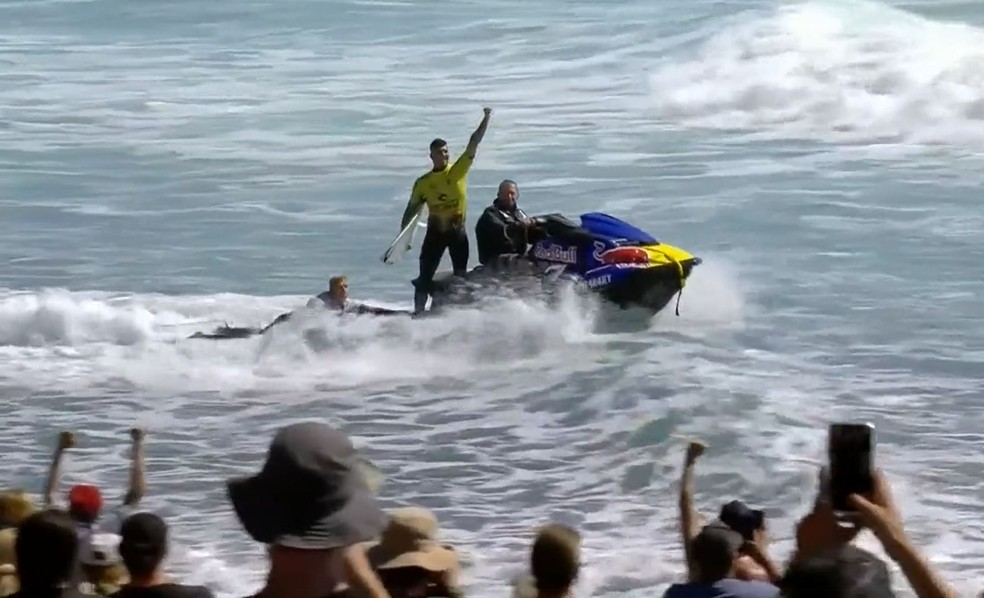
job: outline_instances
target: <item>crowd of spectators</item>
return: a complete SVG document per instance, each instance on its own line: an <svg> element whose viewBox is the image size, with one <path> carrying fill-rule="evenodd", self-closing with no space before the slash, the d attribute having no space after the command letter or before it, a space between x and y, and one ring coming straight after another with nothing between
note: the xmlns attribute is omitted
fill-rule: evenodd
<svg viewBox="0 0 984 598"><path fill-rule="evenodd" d="M267 547L267 575L255 598L397 597L464 596L458 552L440 541L438 519L427 509L411 506L384 511L376 500L380 479L344 433L316 421L283 426L276 434L257 474L225 481L228 500L247 536ZM770 556L767 517L737 499L717 507L718 516L707 523L692 505L694 468L706 447L691 439L685 453L679 495L681 542L687 570L663 594L665 598L886 598L895 595L887 563L854 543L861 531L869 530L899 567L912 592L921 598L957 597L908 538L885 475L876 471L874 489L869 495L849 497L858 516L850 523L836 516L828 500L826 467L820 469L814 507L797 522L795 552L782 566ZM120 504L107 507L97 486L81 484L70 488L65 506L56 501L62 456L75 445L74 435L61 433L38 509L30 495L18 489L0 493L0 596L45 597L116 596L120 598L212 598L212 589L175 583L165 570L169 539L165 520L139 507L145 492L144 431L131 430L133 460L129 487ZM527 573L511 581L514 598L563 598L574 594L582 566L580 532L555 522L547 522L533 535Z"/></svg>

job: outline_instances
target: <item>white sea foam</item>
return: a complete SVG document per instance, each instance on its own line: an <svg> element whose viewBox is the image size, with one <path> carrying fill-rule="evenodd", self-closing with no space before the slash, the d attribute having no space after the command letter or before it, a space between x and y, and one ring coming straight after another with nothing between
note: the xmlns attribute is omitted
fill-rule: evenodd
<svg viewBox="0 0 984 598"><path fill-rule="evenodd" d="M797 137L851 144L876 145L923 144L984 148L984 31L970 25L932 21L876 2L804 1L746 13L722 22L721 28L710 35L691 56L672 55L662 60L650 77L653 107L658 117L695 126L751 131L758 137Z"/></svg>
<svg viewBox="0 0 984 598"><path fill-rule="evenodd" d="M221 596L242 596L256 588L263 571L263 550L249 543L229 511L220 481L257 468L274 427L312 416L342 425L384 470L387 504L417 502L434 508L470 563L464 576L477 596L502 595L506 578L525 564L532 526L551 518L573 523L585 533L586 569L578 595L651 595L681 575L674 495L682 447L668 439L674 433L698 435L712 444L697 476L701 507L715 511L722 496L741 495L770 509L779 559L789 552L794 519L807 507L825 424L834 418L875 420L879 433L878 457L898 487L911 531L967 596L981 568L980 466L971 459L980 442L980 301L977 186L941 174L980 147L978 29L916 17L878 5L800 2L717 19L732 3L462 3L358 2L327 12L319 2L239 5L180 3L155 11L100 13L111 4L42 1L6 6L18 28L0 28L4 151L1 157L0 278L35 288L50 285L135 291L128 294L51 290L0 295L0 407L9 480L36 488L57 429L76 429L81 443L66 465L67 481L89 478L112 490L125 484L125 430L136 422L150 428L151 506L175 524L173 567L183 579L210 583ZM611 315L571 297L555 308L513 299L429 322L341 320L305 313L267 338L211 342L185 339L219 324L260 325L304 302L305 285L321 284L327 271L348 270L359 292L406 303L415 260L386 269L377 264L415 175L427 166L426 142L441 134L459 151L487 103L497 109L470 180L473 207L485 202L502 176L520 180L523 205L537 211L609 210L706 259L684 291L679 318L669 308L644 331L626 314ZM895 165L867 162L872 146ZM149 294L176 285L182 295Z"/></svg>

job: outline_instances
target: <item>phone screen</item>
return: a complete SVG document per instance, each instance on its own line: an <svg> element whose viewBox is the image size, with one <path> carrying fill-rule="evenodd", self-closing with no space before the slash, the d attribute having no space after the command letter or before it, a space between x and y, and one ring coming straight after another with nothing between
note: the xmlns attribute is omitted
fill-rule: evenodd
<svg viewBox="0 0 984 598"><path fill-rule="evenodd" d="M851 512L855 510L847 499L850 494L866 494L872 492L874 483L872 470L873 466L874 432L872 424L832 424L829 429L828 444L829 474L829 494L832 508L836 512Z"/></svg>

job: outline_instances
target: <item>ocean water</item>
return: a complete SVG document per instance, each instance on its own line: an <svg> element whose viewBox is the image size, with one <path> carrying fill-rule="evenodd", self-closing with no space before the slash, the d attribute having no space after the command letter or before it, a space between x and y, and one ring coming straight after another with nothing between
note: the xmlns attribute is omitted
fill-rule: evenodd
<svg viewBox="0 0 984 598"><path fill-rule="evenodd" d="M119 0L0 0L0 418L5 483L39 491L58 430L76 430L80 446L67 458L64 483L97 481L113 501L124 494L130 426L148 428L149 505L174 525L171 571L230 597L257 590L264 574L264 554L239 528L224 496L224 479L259 469L272 431L290 421L317 417L343 427L385 472L385 504L420 504L438 512L444 537L462 546L470 594L497 597L526 562L533 527L551 519L576 525L586 536L581 596L654 595L682 576L675 498L684 447L675 435L700 436L711 446L698 468L698 501L707 515L735 495L767 508L777 557L790 554L793 525L811 501L828 422L865 420L877 426L877 461L889 474L911 535L963 596L980 591L984 552L982 441L984 234L984 11L974 2L722 1L658 2L337 0L126 3ZM679 318L669 309L649 323L616 318L595 303L573 296L552 307L534 300L506 300L430 321L351 321L306 315L267 338L213 343L184 338L222 323L257 325L301 304L334 274L348 274L356 298L410 307L416 255L389 267L378 258L396 233L411 181L428 168L426 144L435 136L447 137L455 154L463 148L487 104L495 114L470 176L470 227L502 177L516 179L527 212L607 210L705 258L684 292Z"/></svg>

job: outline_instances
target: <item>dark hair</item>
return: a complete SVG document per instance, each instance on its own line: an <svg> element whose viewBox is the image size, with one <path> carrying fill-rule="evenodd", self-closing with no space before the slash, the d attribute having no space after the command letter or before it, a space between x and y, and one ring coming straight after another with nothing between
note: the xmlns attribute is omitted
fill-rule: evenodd
<svg viewBox="0 0 984 598"><path fill-rule="evenodd" d="M710 583L726 578L734 565L734 561L739 555L737 546L741 543L740 534L728 528L723 528L716 534L701 532L691 540L691 551L693 560L697 570L697 578L706 583ZM736 539L731 545L725 541L728 535L732 536Z"/></svg>
<svg viewBox="0 0 984 598"><path fill-rule="evenodd" d="M580 536L576 530L560 524L550 524L540 529L532 547L531 562L531 570L538 591L558 591L568 589L578 578L580 566Z"/></svg>
<svg viewBox="0 0 984 598"><path fill-rule="evenodd" d="M429 149L432 151L443 147L447 145L447 143L444 139L440 138L436 138L429 144Z"/></svg>
<svg viewBox="0 0 984 598"><path fill-rule="evenodd" d="M894 598L888 569L885 563L872 554L854 546L849 545L831 550L791 563L779 584L783 597L794 598Z"/></svg>
<svg viewBox="0 0 984 598"><path fill-rule="evenodd" d="M158 515L147 512L141 512L130 516L123 522L120 533L121 537L119 552L125 566L130 574L131 578L145 578L153 575L166 556L168 543L166 523Z"/></svg>
<svg viewBox="0 0 984 598"><path fill-rule="evenodd" d="M15 552L17 560L17 572L22 589L31 591L50 589L72 580L79 548L77 526L67 512L59 509L48 509L38 512L25 519L19 527L15 544Z"/></svg>

